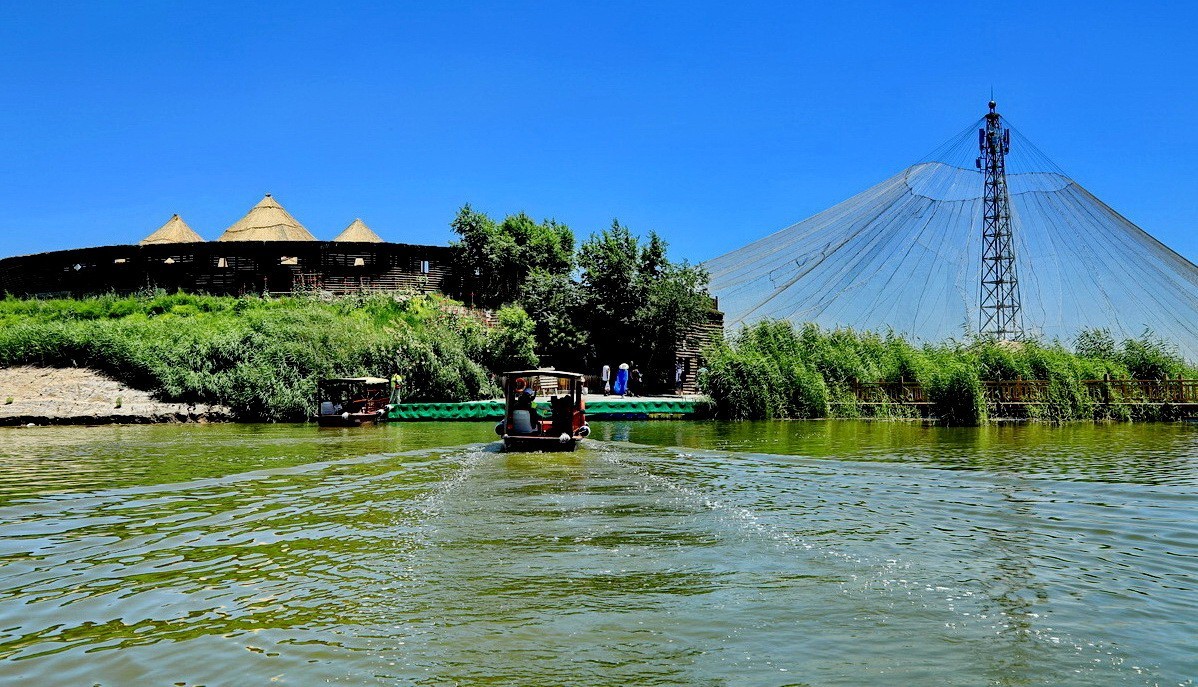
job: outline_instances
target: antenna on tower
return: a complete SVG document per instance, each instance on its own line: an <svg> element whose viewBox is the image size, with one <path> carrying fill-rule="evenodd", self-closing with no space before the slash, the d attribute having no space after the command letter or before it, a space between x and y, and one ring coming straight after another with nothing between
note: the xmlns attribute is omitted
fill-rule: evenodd
<svg viewBox="0 0 1198 687"><path fill-rule="evenodd" d="M1020 297L1004 156L1010 151L1010 132L1003 124L992 96L989 104L989 111L985 116L985 127L979 130L979 156L975 164L984 174L982 270L979 305L980 333L1002 340L1017 340L1023 337Z"/></svg>

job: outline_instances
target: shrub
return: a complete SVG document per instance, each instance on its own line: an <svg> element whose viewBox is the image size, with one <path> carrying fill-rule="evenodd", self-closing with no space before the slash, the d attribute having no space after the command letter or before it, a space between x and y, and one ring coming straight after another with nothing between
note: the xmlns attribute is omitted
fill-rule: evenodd
<svg viewBox="0 0 1198 687"><path fill-rule="evenodd" d="M82 366L97 369L135 388L151 391L164 400L226 404L243 419L294 420L305 417L312 403L316 382L320 377L370 375L387 377L396 372L405 375L405 398L412 400L457 401L491 397L499 393L481 362L521 360L535 365L529 324L521 312L502 315L499 329L479 334L493 355L475 357L468 352L468 338L436 297L355 296L323 301L310 298L213 297L159 292L140 297L37 301L8 298L0 302L0 365Z"/></svg>
<svg viewBox="0 0 1198 687"><path fill-rule="evenodd" d="M983 390L977 367L964 360L955 360L949 362L933 374L927 389L928 399L936 416L943 422L950 425L973 426L985 422L987 418L987 409Z"/></svg>
<svg viewBox="0 0 1198 687"><path fill-rule="evenodd" d="M1187 367L1180 355L1171 347L1153 336L1151 332L1146 331L1140 338L1123 340L1121 349L1116 356L1134 379L1160 379L1166 377L1175 377L1184 373Z"/></svg>

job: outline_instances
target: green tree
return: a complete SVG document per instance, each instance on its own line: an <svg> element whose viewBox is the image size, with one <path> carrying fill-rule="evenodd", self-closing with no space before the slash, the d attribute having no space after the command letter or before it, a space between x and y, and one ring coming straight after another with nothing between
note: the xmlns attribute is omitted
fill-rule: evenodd
<svg viewBox="0 0 1198 687"><path fill-rule="evenodd" d="M538 344L538 351L543 363L563 369L585 369L592 356L590 319L588 313L586 294L578 283L567 274L554 274L541 270L536 270L529 276L522 289L522 306L535 322L535 338Z"/></svg>
<svg viewBox="0 0 1198 687"><path fill-rule="evenodd" d="M522 212L515 215L508 215L499 226L500 235L511 237L517 247L517 257L526 270L525 274L534 270L543 270L551 274L568 274L574 267L575 238L569 227L551 218L538 223L526 214ZM524 274L517 283L518 287L523 280Z"/></svg>
<svg viewBox="0 0 1198 687"><path fill-rule="evenodd" d="M467 205L460 209L450 226L460 239L450 243L454 251L447 287L462 299L476 304L493 307L516 302L522 286L531 272L541 270L551 274L569 274L574 266L575 238L570 228L551 219L538 223L524 213L509 216L499 223Z"/></svg>
<svg viewBox="0 0 1198 687"><path fill-rule="evenodd" d="M669 386L674 372L674 355L680 344L697 332L696 326L707 318L713 304L706 292L708 276L702 268L684 263L671 263L664 261L662 266L649 276L643 275L645 300L636 317L637 341L642 350L637 358L645 363L642 369L652 384Z"/></svg>
<svg viewBox="0 0 1198 687"><path fill-rule="evenodd" d="M635 315L643 301L642 282L639 278L640 248L637 238L616 220L610 229L591 236L580 248L581 285L590 315L591 330L596 334L596 354L605 361L640 351L629 351L628 347L634 337Z"/></svg>
<svg viewBox="0 0 1198 687"><path fill-rule="evenodd" d="M711 301L706 293L707 275L700 267L670 262L667 255L667 244L654 232L643 243L616 220L609 229L590 237L579 250L580 281L594 348L594 363L635 361L652 386L667 384L673 373L673 357L678 345L711 310Z"/></svg>
<svg viewBox="0 0 1198 687"><path fill-rule="evenodd" d="M609 229L593 235L576 251L573 231L552 219L536 222L524 212L508 216L500 223L466 205L458 213L451 225L460 239L452 244L456 251L446 288L471 304L493 307L517 303L533 319L537 353L545 363L562 368L588 369L601 361L611 363L635 360L650 384L668 384L674 371L673 356L679 344L707 316L712 304L705 291L708 277L699 267L669 261L666 243L653 232L642 240L616 220Z"/></svg>
<svg viewBox="0 0 1198 687"><path fill-rule="evenodd" d="M494 372L538 366L539 362L536 352L535 323L525 311L516 306L507 306L497 311L497 325L485 330L480 346L472 352L472 359Z"/></svg>
<svg viewBox="0 0 1198 687"><path fill-rule="evenodd" d="M450 226L460 239L450 243L454 251L448 277L451 291L455 291L464 300L474 300L474 294L496 294L505 291L505 278L509 277L516 246L513 238L503 235L494 221L484 213L476 212L468 204L461 208Z"/></svg>

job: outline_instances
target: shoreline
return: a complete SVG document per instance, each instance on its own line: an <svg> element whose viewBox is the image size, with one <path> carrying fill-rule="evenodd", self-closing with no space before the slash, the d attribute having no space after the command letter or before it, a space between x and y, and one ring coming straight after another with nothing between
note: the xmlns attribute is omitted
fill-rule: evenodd
<svg viewBox="0 0 1198 687"><path fill-rule="evenodd" d="M161 402L145 391L134 389L97 371L86 368L52 368L28 366L0 368L0 426L56 425L146 424L228 422L234 419L232 411L225 406L215 405Z"/></svg>
<svg viewBox="0 0 1198 687"><path fill-rule="evenodd" d="M162 402L148 392L136 389L89 368L58 368L27 366L0 368L0 427L75 425L220 423L238 422L231 409L220 405ZM670 396L617 398L588 394L588 414L597 421L644 420L662 421L712 419L698 407L709 400L702 396ZM502 400L492 400L452 403L405 403L396 408L390 421L468 421L491 422L502 415ZM846 420L878 422L906 422L934 426L949 426L940 419L924 416L864 416L853 418L832 416L820 418L773 418L777 421ZM994 416L985 423L998 425L1029 424L1066 425L1080 423L1106 424L1132 421L1111 418L1101 419L1051 420L1023 417ZM1170 418L1135 422L1194 423L1191 418Z"/></svg>

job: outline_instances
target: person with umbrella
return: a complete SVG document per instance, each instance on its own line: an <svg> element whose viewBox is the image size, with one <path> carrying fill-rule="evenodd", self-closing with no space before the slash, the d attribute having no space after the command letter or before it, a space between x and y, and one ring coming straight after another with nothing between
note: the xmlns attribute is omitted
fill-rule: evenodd
<svg viewBox="0 0 1198 687"><path fill-rule="evenodd" d="M613 387L614 393L623 398L628 392L629 372L629 363L620 363Z"/></svg>

